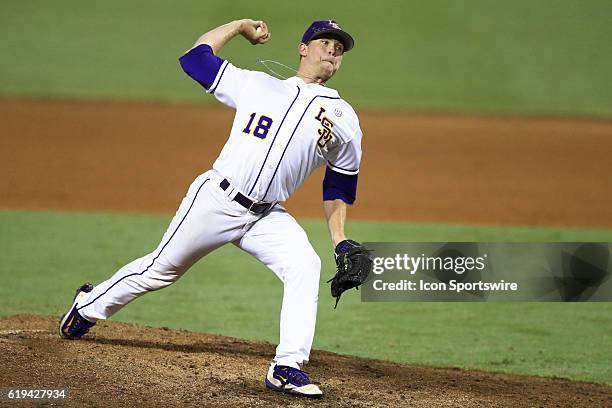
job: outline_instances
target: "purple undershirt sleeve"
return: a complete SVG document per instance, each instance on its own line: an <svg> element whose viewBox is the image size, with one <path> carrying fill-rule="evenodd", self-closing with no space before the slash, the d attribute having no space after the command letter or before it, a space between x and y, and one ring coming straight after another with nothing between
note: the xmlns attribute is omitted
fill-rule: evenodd
<svg viewBox="0 0 612 408"><path fill-rule="evenodd" d="M224 60L215 55L214 54L212 48L206 44L201 44L191 50L181 57L179 59L182 69L193 79L202 85L207 91L213 83Z"/></svg>
<svg viewBox="0 0 612 408"><path fill-rule="evenodd" d="M329 200L340 199L351 206L356 199L356 195L358 175L346 175L335 171L328 167L326 167L326 171L323 183L323 201Z"/></svg>

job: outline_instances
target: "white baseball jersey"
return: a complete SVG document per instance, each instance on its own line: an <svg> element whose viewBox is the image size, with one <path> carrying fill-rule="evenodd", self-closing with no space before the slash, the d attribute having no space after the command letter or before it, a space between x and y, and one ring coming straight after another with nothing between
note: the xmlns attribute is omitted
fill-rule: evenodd
<svg viewBox="0 0 612 408"><path fill-rule="evenodd" d="M271 269L283 283L284 291L280 320L280 336L275 358L277 364L299 368L308 361L315 330L321 262L300 225L281 205L271 205L265 213L255 213L236 200L238 191L252 199L269 202L285 201L316 167L326 164L332 171L329 176L332 191L328 197L342 196L349 201L354 199L353 195L361 157L361 132L355 112L334 90L315 84L308 84L296 77L281 81L264 73L235 68L232 64L212 56L210 46L201 46L186 54L184 69L221 102L237 110L229 138L214 166L194 180L157 248L150 253L123 266L110 278L100 283L90 292L76 299L73 308L85 319L92 322L110 317L130 302L146 293L164 288L176 281L198 260L223 245L232 243L251 254ZM227 188L227 178L233 188Z"/></svg>
<svg viewBox="0 0 612 408"><path fill-rule="evenodd" d="M362 134L357 116L351 106L339 96L338 91L316 84L308 84L298 77L280 80L264 73L237 68L225 60L208 91L224 104L236 109L236 113L229 138L213 167L227 178L244 194L256 200L269 202L286 200L299 187L315 168L325 164L335 171L344 174L353 175L358 173L361 156L361 142Z"/></svg>

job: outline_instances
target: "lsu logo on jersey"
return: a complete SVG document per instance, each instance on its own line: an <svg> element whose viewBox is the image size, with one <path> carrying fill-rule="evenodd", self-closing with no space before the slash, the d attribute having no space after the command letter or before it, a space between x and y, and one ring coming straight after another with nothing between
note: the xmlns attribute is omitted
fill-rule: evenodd
<svg viewBox="0 0 612 408"><path fill-rule="evenodd" d="M319 112L315 119L320 122L321 122L322 128L318 129L318 133L320 137L318 139L317 143L319 147L323 148L326 144L332 140L333 136L332 129L334 125L326 116L323 116L323 114L326 110L325 108L321 107Z"/></svg>

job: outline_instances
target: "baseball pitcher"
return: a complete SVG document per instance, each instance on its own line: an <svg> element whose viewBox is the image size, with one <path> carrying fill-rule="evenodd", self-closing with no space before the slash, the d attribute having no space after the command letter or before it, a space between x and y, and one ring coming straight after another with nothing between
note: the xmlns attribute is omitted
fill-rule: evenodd
<svg viewBox="0 0 612 408"><path fill-rule="evenodd" d="M361 154L361 132L357 116L351 106L326 84L340 68L345 53L354 47L354 39L333 20L314 21L304 33L297 49L300 57L297 75L283 81L265 73L238 68L219 56L225 44L240 34L254 45L267 43L272 36L265 22L246 19L229 22L206 33L179 59L183 70L219 101L236 111L229 138L211 169L198 176L189 188L159 245L153 252L127 264L107 280L97 285L85 284L79 288L69 311L61 320L59 330L62 338L79 339L100 319L107 319L131 301L148 292L164 288L176 281L198 260L220 246L231 243L257 258L276 274L284 286L280 324L280 340L265 379L265 385L272 390L319 398L323 394L302 369L308 360L314 336L321 262L301 227L282 205L318 166L326 166L323 188L323 205L339 270L332 281L332 294L337 300L344 291L363 283L371 266L370 254L357 242L346 238L344 230L347 205L355 201Z"/></svg>

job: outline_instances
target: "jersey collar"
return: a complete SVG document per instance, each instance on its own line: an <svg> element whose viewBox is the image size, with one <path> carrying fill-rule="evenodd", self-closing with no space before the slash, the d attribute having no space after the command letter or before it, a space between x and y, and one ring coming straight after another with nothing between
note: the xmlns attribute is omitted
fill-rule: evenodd
<svg viewBox="0 0 612 408"><path fill-rule="evenodd" d="M332 96L339 97L338 92L334 89L315 83L307 83L302 79L296 76L294 76L284 80L286 81L301 87L301 88L305 88L313 91L317 93Z"/></svg>

